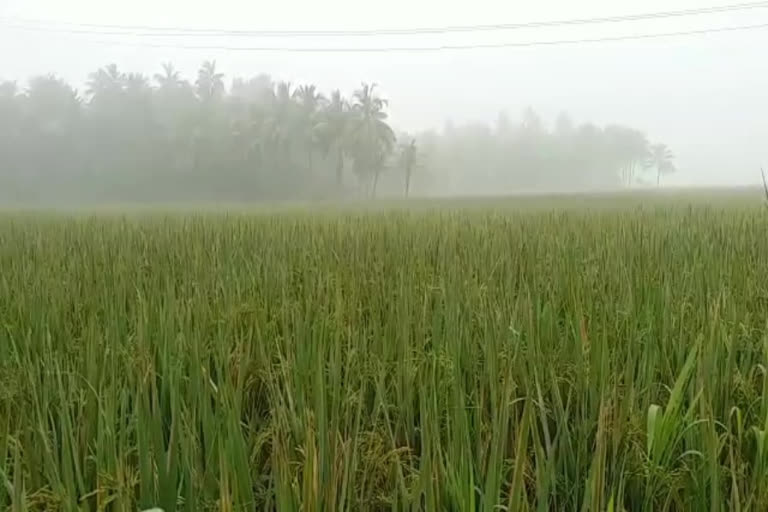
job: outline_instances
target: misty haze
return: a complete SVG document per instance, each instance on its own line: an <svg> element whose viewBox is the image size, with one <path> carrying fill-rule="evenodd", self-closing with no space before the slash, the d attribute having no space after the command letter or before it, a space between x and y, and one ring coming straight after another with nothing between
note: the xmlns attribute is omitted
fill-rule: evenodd
<svg viewBox="0 0 768 512"><path fill-rule="evenodd" d="M403 195L402 149L415 139L417 158L412 174L413 196L495 194L538 191L577 191L656 186L658 170L647 152L651 145L665 144L674 157L659 183L665 186L757 185L768 124L766 117L768 80L764 56L766 11L758 2L738 5L648 2L618 6L597 0L572 6L553 1L515 9L502 2L479 4L472 10L420 2L414 5L393 3L369 21L353 3L274 5L266 11L235 0L216 8L179 2L116 4L83 0L65 5L49 2L5 2L0 5L0 45L3 49L2 104L3 202L86 200L100 202L157 198L161 200L295 198L365 196L372 174L378 175L377 196ZM395 135L375 172L355 148L328 149L339 141L328 120L335 90L353 118L357 93L364 84L378 84L372 94L388 102L380 108ZM212 90L205 91L203 63L214 64ZM600 23L553 24L545 22L597 19L611 19ZM484 30L465 31L424 30L478 25ZM513 25L511 30L488 30L487 24ZM598 39L605 41L550 45L545 43ZM341 184L337 178L338 158L344 159ZM464 49L423 51L453 45ZM299 95L313 87L312 98Z"/></svg>
<svg viewBox="0 0 768 512"><path fill-rule="evenodd" d="M533 3L421 1L294 3L69 0L0 0L0 467L0 511L196 512L205 510L346 511L768 511L768 122L768 2L545 0Z"/></svg>
<svg viewBox="0 0 768 512"><path fill-rule="evenodd" d="M224 200L368 197L387 195L509 194L514 192L607 190L661 183L661 179L676 171L673 152L663 143L651 144L642 131L616 124L604 126L575 122L565 113L560 113L551 129L531 107L517 120L502 112L494 124L475 123L457 126L449 121L442 129L415 133L395 132L388 115L389 100L381 96L375 84L363 83L347 98L338 89L324 95L314 84L275 83L269 75L233 79L230 88L215 61L205 61L193 82L185 80L170 62L150 79L138 73L124 73L113 63L90 73L82 98L72 86L53 75L33 77L22 91L11 81L0 85L3 128L3 194L5 201L76 202L163 200Z"/></svg>

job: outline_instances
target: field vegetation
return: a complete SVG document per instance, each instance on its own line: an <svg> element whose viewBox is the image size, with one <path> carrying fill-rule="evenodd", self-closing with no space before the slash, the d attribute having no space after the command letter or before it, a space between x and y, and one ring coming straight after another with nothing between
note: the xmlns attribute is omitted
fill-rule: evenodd
<svg viewBox="0 0 768 512"><path fill-rule="evenodd" d="M513 208L499 205L471 208L424 205L417 209L217 213L4 214L0 219L0 511L91 510L126 512L157 506L170 511L231 510L676 511L768 511L768 213L754 203L628 205L620 200L586 207Z"/></svg>

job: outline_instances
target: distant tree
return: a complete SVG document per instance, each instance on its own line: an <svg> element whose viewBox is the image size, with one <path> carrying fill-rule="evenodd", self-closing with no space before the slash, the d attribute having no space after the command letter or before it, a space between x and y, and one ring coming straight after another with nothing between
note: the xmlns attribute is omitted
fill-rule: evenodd
<svg viewBox="0 0 768 512"><path fill-rule="evenodd" d="M174 90L184 86L185 82L181 77L179 72L177 71L172 63L162 63L163 73L156 73L153 78L157 83L161 90Z"/></svg>
<svg viewBox="0 0 768 512"><path fill-rule="evenodd" d="M656 180L657 188L660 184L661 175L666 175L674 173L676 170L674 163L674 155L670 149L664 144L653 144L650 148L649 166L656 169Z"/></svg>
<svg viewBox="0 0 768 512"><path fill-rule="evenodd" d="M134 131L130 136L134 141L137 139L144 139L144 142L151 143L148 139L154 136L148 131L153 129L154 115L152 101L152 96L153 92L148 78L140 73L127 73L124 78L124 101L125 111L123 115L127 123L133 123L132 127Z"/></svg>
<svg viewBox="0 0 768 512"><path fill-rule="evenodd" d="M125 78L124 74L120 72L116 64L110 64L90 74L86 86L86 94L90 99L90 103L96 110L113 112L118 109L120 100L125 84Z"/></svg>
<svg viewBox="0 0 768 512"><path fill-rule="evenodd" d="M270 142L275 155L275 163L285 172L291 165L291 154L297 135L297 108L291 88L291 82L281 81L276 86L273 105L266 127L267 138Z"/></svg>
<svg viewBox="0 0 768 512"><path fill-rule="evenodd" d="M295 90L292 96L298 104L299 119L297 121L300 140L306 154L306 160L308 169L311 174L313 167L313 157L315 146L318 141L318 136L317 129L319 122L318 114L321 107L325 100L324 96L319 93L315 85L304 85Z"/></svg>
<svg viewBox="0 0 768 512"><path fill-rule="evenodd" d="M634 182L639 169L645 166L650 156L648 140L642 132L619 125L610 125L605 128L605 134L607 146L607 157L613 161L613 165L618 166L623 183L627 186L631 186Z"/></svg>
<svg viewBox="0 0 768 512"><path fill-rule="evenodd" d="M29 82L25 97L23 113L24 119L25 139L18 141L24 149L30 170L39 177L55 175L59 176L63 173L77 169L81 131L81 102L76 91L63 80L52 75L33 77Z"/></svg>
<svg viewBox="0 0 768 512"><path fill-rule="evenodd" d="M353 154L357 174L365 179L371 186L370 190L371 196L375 196L377 184L388 155L392 152L395 142L395 135L392 129L386 122L388 116L385 110L388 102L375 94L376 84L369 84L363 83L360 89L354 92L352 110L354 114L352 121L354 149Z"/></svg>
<svg viewBox="0 0 768 512"><path fill-rule="evenodd" d="M26 96L27 112L37 129L43 132L65 135L72 130L79 116L80 100L75 90L62 80L52 75L33 77L29 83Z"/></svg>
<svg viewBox="0 0 768 512"><path fill-rule="evenodd" d="M229 110L228 114L232 123L232 136L237 147L236 152L241 155L242 164L249 167L260 167L265 163L265 159L270 148L269 138L270 134L269 116L274 105L274 85L270 76L265 74L260 74L255 77L247 79L235 77L233 81L229 96Z"/></svg>
<svg viewBox="0 0 768 512"><path fill-rule="evenodd" d="M86 93L92 96L102 92L113 90L121 90L123 85L124 76L119 70L116 64L112 63L99 69L89 75Z"/></svg>
<svg viewBox="0 0 768 512"><path fill-rule="evenodd" d="M216 168L221 169L221 162L230 152L226 143L231 133L230 124L223 107L222 100L226 92L224 82L224 74L218 71L216 61L204 61L198 71L195 83L195 92L198 99L200 108L194 122L194 128L191 134L191 144L193 148L193 168L200 172Z"/></svg>
<svg viewBox="0 0 768 512"><path fill-rule="evenodd" d="M101 200L150 197L165 198L296 198L325 194L324 185L343 195L347 165L370 197L380 192L411 195L417 170L420 184L428 176L434 192L503 193L525 190L577 189L636 183L643 162L657 170L656 182L673 169L671 153L663 151L664 158L649 159L647 138L639 131L621 126L576 125L562 114L551 128L530 108L515 120L501 113L496 124L475 123L458 125L448 122L444 130L401 137L399 147L389 123L386 100L382 99L375 84L364 84L349 98L334 90L326 100L316 85L303 85L294 91L289 82L274 83L269 75L233 79L227 92L223 75L213 61L203 63L192 84L169 62L149 79L139 73L125 73L112 63L89 74L83 98L63 80L51 75L33 78L23 90L11 82L0 82L0 195L7 197L26 189L32 196L64 193L66 189ZM382 172L388 167L399 170L389 177ZM421 155L430 157L422 167ZM177 186L184 175L184 187Z"/></svg>
<svg viewBox="0 0 768 512"><path fill-rule="evenodd" d="M544 125L543 121L537 112L530 106L524 109L522 126L523 130L531 134L541 134L544 130Z"/></svg>
<svg viewBox="0 0 768 512"><path fill-rule="evenodd" d="M189 158L193 139L193 135L196 128L193 119L196 115L198 101L193 87L187 80L183 79L181 75L171 63L163 63L161 73L156 73L153 78L158 87L152 93L152 113L157 125L159 139L156 144L160 148L161 154L158 160L173 170L184 166Z"/></svg>
<svg viewBox="0 0 768 512"><path fill-rule="evenodd" d="M0 81L0 127L9 129L19 123L20 103L17 97L19 91L16 82L6 81Z"/></svg>
<svg viewBox="0 0 768 512"><path fill-rule="evenodd" d="M341 190L343 181L344 155L349 148L351 138L350 133L351 119L349 103L342 97L340 90L333 91L322 112L322 118L317 128L323 150L326 158L333 153L335 169L336 189Z"/></svg>
<svg viewBox="0 0 768 512"><path fill-rule="evenodd" d="M128 96L133 98L141 96L147 96L151 94L151 88L147 77L139 73L128 73L125 77L124 84L125 82L124 89Z"/></svg>
<svg viewBox="0 0 768 512"><path fill-rule="evenodd" d="M246 104L257 105L262 108L271 103L274 99L274 84L270 76L265 74L261 74L249 79L235 78L233 81L230 94L233 98L240 100Z"/></svg>
<svg viewBox="0 0 768 512"><path fill-rule="evenodd" d="M307 113L314 114L321 106L325 99L323 95L319 93L315 85L302 85L295 90L292 96L296 100L297 100L301 108Z"/></svg>
<svg viewBox="0 0 768 512"><path fill-rule="evenodd" d="M205 61L198 72L198 77L195 83L196 87L196 92L201 101L208 102L219 99L224 95L225 89L223 80L224 74L217 71L216 66L216 61Z"/></svg>
<svg viewBox="0 0 768 512"><path fill-rule="evenodd" d="M404 172L405 182L405 198L408 198L410 190L412 173L416 164L417 156L417 148L415 139L411 139L409 143L401 144L400 155L400 165Z"/></svg>

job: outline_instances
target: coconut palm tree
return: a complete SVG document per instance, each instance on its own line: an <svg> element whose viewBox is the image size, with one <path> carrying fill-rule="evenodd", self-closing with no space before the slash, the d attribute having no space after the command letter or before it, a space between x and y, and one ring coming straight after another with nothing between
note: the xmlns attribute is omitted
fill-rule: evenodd
<svg viewBox="0 0 768 512"><path fill-rule="evenodd" d="M172 167L184 165L185 160L192 151L190 147L199 124L193 121L198 101L194 89L190 83L184 79L172 63L163 63L162 72L154 74L153 78L158 87L152 97L153 115L157 122L163 145L162 156L167 166Z"/></svg>
<svg viewBox="0 0 768 512"><path fill-rule="evenodd" d="M297 88L292 95L294 99L298 101L299 105L306 111L312 113L316 112L324 101L325 99L323 95L318 92L315 85L309 84L311 85L302 85Z"/></svg>
<svg viewBox="0 0 768 512"><path fill-rule="evenodd" d="M651 157L648 140L642 132L619 125L608 125L603 132L606 140L606 157L612 160L611 164L617 168L624 185L631 186L635 181L638 168L648 165L648 161Z"/></svg>
<svg viewBox="0 0 768 512"><path fill-rule="evenodd" d="M337 189L341 189L343 180L344 154L348 149L350 138L349 130L351 123L349 103L344 99L339 90L334 90L331 95L322 112L322 119L317 128L322 147L326 158L333 152L335 161L335 174Z"/></svg>
<svg viewBox="0 0 768 512"><path fill-rule="evenodd" d="M673 161L675 157L669 148L664 144L653 144L649 149L650 157L648 161L649 167L656 168L657 180L657 187L660 186L660 179L662 175L670 174L676 171L676 168Z"/></svg>
<svg viewBox="0 0 768 512"><path fill-rule="evenodd" d="M91 97L91 101L98 101L100 96L113 98L123 90L125 77L118 69L117 64L110 64L90 74L87 84L86 94Z"/></svg>
<svg viewBox="0 0 768 512"><path fill-rule="evenodd" d="M270 76L262 73L254 77L247 79L239 77L234 77L230 91L230 97L237 102L249 104L257 104L260 108L271 104L274 99L274 90L275 86Z"/></svg>
<svg viewBox="0 0 768 512"><path fill-rule="evenodd" d="M297 107L292 94L290 82L281 81L276 85L271 111L264 123L265 140L272 146L270 150L274 152L276 164L284 169L289 166L292 144L296 136L296 129Z"/></svg>
<svg viewBox="0 0 768 512"><path fill-rule="evenodd" d="M153 117L152 94L152 89L149 83L149 79L141 73L128 73L124 79L124 106L126 110L124 120L132 119L142 125L145 131L148 124ZM141 133L135 134L141 138ZM142 135L149 135L145 133Z"/></svg>
<svg viewBox="0 0 768 512"><path fill-rule="evenodd" d="M354 154L355 168L359 176L363 177L372 182L371 196L375 196L377 183L387 157L392 152L395 142L395 135L392 129L386 122L388 116L385 110L388 104L386 100L375 94L376 83L370 84L362 83L361 88L354 92L352 106L353 118L352 122L353 130Z"/></svg>
<svg viewBox="0 0 768 512"><path fill-rule="evenodd" d="M125 76L124 83L125 91L132 95L147 95L151 90L148 78L140 73L129 73Z"/></svg>
<svg viewBox="0 0 768 512"><path fill-rule="evenodd" d="M311 173L313 168L313 160L314 148L317 142L318 112L325 99L317 90L315 85L302 85L293 93L292 98L297 102L299 113L299 119L297 119L297 127L301 141L307 156L307 168Z"/></svg>
<svg viewBox="0 0 768 512"><path fill-rule="evenodd" d="M168 89L173 90L181 87L186 83L182 79L180 73L177 71L172 63L162 63L163 73L156 73L153 78L161 89Z"/></svg>
<svg viewBox="0 0 768 512"><path fill-rule="evenodd" d="M224 74L216 71L216 61L205 61L198 72L198 77L195 83L197 95L202 101L207 102L221 98L225 92L225 88L223 80Z"/></svg>

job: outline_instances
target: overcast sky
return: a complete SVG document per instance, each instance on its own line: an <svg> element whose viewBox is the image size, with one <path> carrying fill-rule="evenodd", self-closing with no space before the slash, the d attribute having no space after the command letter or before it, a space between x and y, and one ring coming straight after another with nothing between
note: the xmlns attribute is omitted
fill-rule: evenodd
<svg viewBox="0 0 768 512"><path fill-rule="evenodd" d="M313 82L325 91L335 87L349 92L363 81L376 81L391 102L392 124L401 129L439 128L449 118L456 122L494 120L502 109L515 116L529 104L551 122L560 110L567 110L576 121L619 122L644 130L652 141L666 142L678 156L679 173L669 183L698 185L759 183L759 166L768 163L768 28L682 37L547 46L420 52L353 53L297 53L223 50L209 47L378 48L569 40L671 32L768 23L768 8L646 21L508 31L412 36L305 38L138 37L12 29L18 19L50 22L49 28L67 28L59 23L241 30L325 30L380 29L528 22L644 13L736 4L739 0L540 0L534 1L490 0L460 1L430 0L390 0L384 3L346 0L262 2L250 0L193 1L189 0L0 0L0 78L23 80L34 74L53 72L80 86L93 69L114 61L123 71L156 72L162 62L172 61L191 79L203 59L215 59L227 78L265 73L294 83Z"/></svg>

